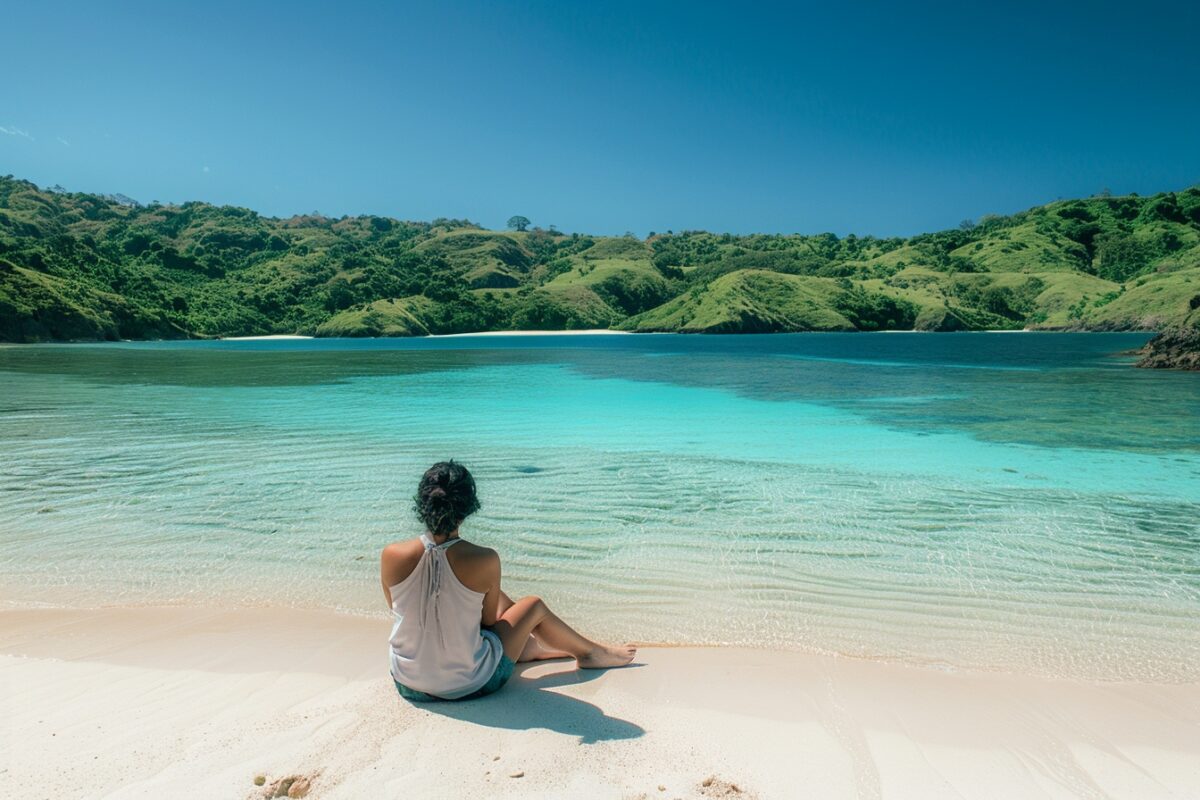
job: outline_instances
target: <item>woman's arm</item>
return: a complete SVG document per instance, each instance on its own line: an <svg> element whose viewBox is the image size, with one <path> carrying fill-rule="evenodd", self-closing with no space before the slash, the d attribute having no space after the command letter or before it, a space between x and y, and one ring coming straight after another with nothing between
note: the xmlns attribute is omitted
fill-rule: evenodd
<svg viewBox="0 0 1200 800"><path fill-rule="evenodd" d="M382 550L380 562L380 577L383 590L389 609L392 607L391 587L395 586L405 579L412 571L423 550L423 546L418 542L402 542L397 542L389 545Z"/></svg>
<svg viewBox="0 0 1200 800"><path fill-rule="evenodd" d="M497 553L491 550L490 555L483 567L482 571L488 586L483 602L481 624L485 627L490 627L495 624L500 617L501 579L501 562Z"/></svg>
<svg viewBox="0 0 1200 800"><path fill-rule="evenodd" d="M393 544L385 547L381 554L380 571L380 577L383 590L389 610L392 608L392 600L390 589L393 584L391 578L396 569L395 565L396 557L395 548Z"/></svg>

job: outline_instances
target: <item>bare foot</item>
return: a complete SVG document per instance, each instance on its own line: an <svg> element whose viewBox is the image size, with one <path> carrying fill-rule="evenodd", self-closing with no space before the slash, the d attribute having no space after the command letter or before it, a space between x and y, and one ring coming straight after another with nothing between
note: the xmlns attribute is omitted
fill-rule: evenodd
<svg viewBox="0 0 1200 800"><path fill-rule="evenodd" d="M617 646L608 646L598 645L594 650L577 659L578 667L586 669L597 669L619 667L629 664L635 656L637 648L631 645Z"/></svg>

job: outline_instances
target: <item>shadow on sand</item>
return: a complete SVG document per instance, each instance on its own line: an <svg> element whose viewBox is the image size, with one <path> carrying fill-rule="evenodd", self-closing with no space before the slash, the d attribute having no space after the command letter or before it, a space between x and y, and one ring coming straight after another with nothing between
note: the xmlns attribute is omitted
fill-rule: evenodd
<svg viewBox="0 0 1200 800"><path fill-rule="evenodd" d="M421 708L455 719L491 727L518 730L542 728L577 737L582 745L601 741L631 739L642 736L646 730L632 722L608 716L594 704L548 689L593 681L604 675L608 670L582 670L570 668L534 677L523 677L526 673L548 663L519 665L515 675L501 691L485 697L462 702L420 703ZM620 669L629 669L643 666L635 663Z"/></svg>

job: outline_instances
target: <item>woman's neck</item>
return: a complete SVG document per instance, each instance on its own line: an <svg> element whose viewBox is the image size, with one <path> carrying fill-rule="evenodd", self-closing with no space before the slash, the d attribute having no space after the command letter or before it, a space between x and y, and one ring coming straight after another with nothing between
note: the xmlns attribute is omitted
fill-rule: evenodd
<svg viewBox="0 0 1200 800"><path fill-rule="evenodd" d="M448 534L436 534L431 532L427 532L427 535L433 540L435 544L442 544L450 540L459 538L459 532L457 529Z"/></svg>

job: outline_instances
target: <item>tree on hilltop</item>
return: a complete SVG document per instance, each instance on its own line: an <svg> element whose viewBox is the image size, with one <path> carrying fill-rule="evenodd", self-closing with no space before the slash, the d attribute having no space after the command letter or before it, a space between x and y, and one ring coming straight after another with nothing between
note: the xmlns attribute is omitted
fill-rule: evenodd
<svg viewBox="0 0 1200 800"><path fill-rule="evenodd" d="M531 222L527 217L519 215L513 215L507 222L507 227L510 229L523 232L530 226Z"/></svg>

